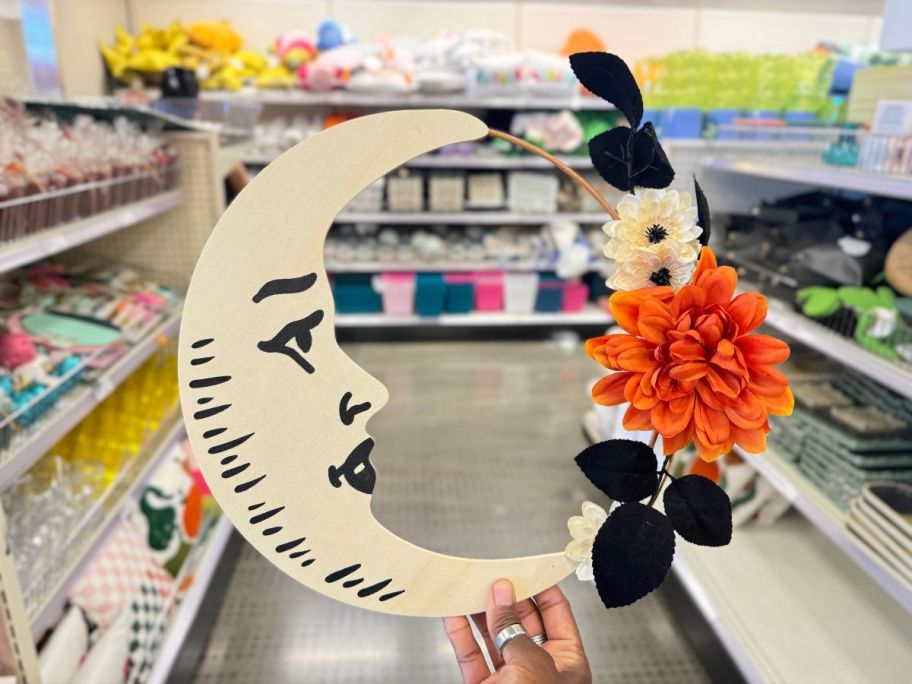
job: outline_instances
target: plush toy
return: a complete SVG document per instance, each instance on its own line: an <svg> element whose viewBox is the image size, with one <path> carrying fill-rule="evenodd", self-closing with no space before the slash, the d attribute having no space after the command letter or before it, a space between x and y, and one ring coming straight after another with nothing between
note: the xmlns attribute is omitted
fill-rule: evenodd
<svg viewBox="0 0 912 684"><path fill-rule="evenodd" d="M353 38L349 30L332 18L327 18L320 23L317 29L317 49L321 52L327 51L353 42Z"/></svg>
<svg viewBox="0 0 912 684"><path fill-rule="evenodd" d="M341 87L348 81L354 71L362 66L364 59L363 51L357 45L343 45L321 53L315 60L301 66L298 71L299 82L302 88L318 91L323 91Z"/></svg>
<svg viewBox="0 0 912 684"><path fill-rule="evenodd" d="M244 41L238 32L233 29L227 20L219 21L202 21L186 25L185 29L190 41L201 47L210 49L222 54L231 54L241 49Z"/></svg>
<svg viewBox="0 0 912 684"><path fill-rule="evenodd" d="M312 60L317 53L308 33L298 30L291 30L280 34L275 40L271 49L282 65L295 72L304 64Z"/></svg>

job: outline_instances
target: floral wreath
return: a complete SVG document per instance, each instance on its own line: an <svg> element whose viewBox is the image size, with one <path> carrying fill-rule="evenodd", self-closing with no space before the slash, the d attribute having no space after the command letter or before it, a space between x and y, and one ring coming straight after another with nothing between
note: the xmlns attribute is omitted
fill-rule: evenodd
<svg viewBox="0 0 912 684"><path fill-rule="evenodd" d="M751 454L764 452L769 415L790 415L794 404L787 378L774 367L789 358L789 346L777 338L753 332L765 321L768 300L756 291L736 294L737 276L733 267L719 266L709 246L710 220L707 199L694 178L695 203L687 192L667 189L675 174L650 122L641 123L644 111L641 93L627 65L617 55L589 52L570 55L571 66L579 81L593 94L615 105L630 123L602 133L588 141L593 166L608 183L627 194L614 209L601 202L613 219L603 227L608 239L604 255L615 260L616 270L606 283L615 291L609 301L610 312L624 332L593 338L586 342L586 353L611 372L597 382L592 391L593 402L607 406L629 403L622 424L629 431L652 430L650 444L618 438L591 445L576 457L576 463L591 482L618 505L609 513L595 503L584 502L581 514L567 523L573 539L564 553L578 563L577 577L594 581L602 602L609 608L631 604L662 584L672 563L676 533L690 543L707 546L726 546L732 538L732 506L726 493L710 479L694 474L676 478L668 472L674 454L692 443L699 458L713 462L737 445ZM654 447L661 435L664 461L660 469ZM663 497L664 513L653 507L668 479Z"/></svg>

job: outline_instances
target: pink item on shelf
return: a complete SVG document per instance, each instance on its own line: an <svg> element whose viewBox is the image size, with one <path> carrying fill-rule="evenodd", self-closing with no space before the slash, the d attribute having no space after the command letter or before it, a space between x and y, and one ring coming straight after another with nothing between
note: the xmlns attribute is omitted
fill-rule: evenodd
<svg viewBox="0 0 912 684"><path fill-rule="evenodd" d="M475 284L475 310L491 312L503 310L504 302L504 271L481 271L474 274Z"/></svg>
<svg viewBox="0 0 912 684"><path fill-rule="evenodd" d="M35 345L30 334L19 332L7 332L0 335L0 365L7 369L12 370L35 359L37 353Z"/></svg>
<svg viewBox="0 0 912 684"><path fill-rule="evenodd" d="M588 300L589 294L589 289L586 284L578 282L565 282L562 300L562 310L568 312L578 312L582 310Z"/></svg>
<svg viewBox="0 0 912 684"><path fill-rule="evenodd" d="M382 288L382 298L384 311L387 315L400 316L414 315L416 276L415 272L388 272L381 275Z"/></svg>

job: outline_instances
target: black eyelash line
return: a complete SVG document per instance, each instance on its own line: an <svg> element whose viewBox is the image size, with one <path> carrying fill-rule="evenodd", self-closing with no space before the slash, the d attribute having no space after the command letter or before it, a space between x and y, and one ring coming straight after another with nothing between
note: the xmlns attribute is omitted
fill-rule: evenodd
<svg viewBox="0 0 912 684"><path fill-rule="evenodd" d="M197 420L205 419L218 414L230 408L231 404L225 404L197 411L192 416Z"/></svg>
<svg viewBox="0 0 912 684"><path fill-rule="evenodd" d="M256 294L252 298L253 303L258 303L271 296L283 294L295 294L304 292L311 288L316 282L317 278L316 273L310 273L299 277L284 279L277 279L271 280L264 284Z"/></svg>
<svg viewBox="0 0 912 684"><path fill-rule="evenodd" d="M233 439L229 441L209 448L208 453L215 455L225 451L229 451L243 444L252 437L256 433L250 433L241 437Z"/></svg>
<svg viewBox="0 0 912 684"><path fill-rule="evenodd" d="M190 362L192 366L204 365L214 359L214 356L209 356L205 357L192 358Z"/></svg>
<svg viewBox="0 0 912 684"><path fill-rule="evenodd" d="M208 430L203 433L203 439L209 439L215 437L227 431L227 427L221 427Z"/></svg>
<svg viewBox="0 0 912 684"><path fill-rule="evenodd" d="M214 338L206 338L195 341L190 345L194 349L199 349L204 347L208 345L214 341Z"/></svg>
<svg viewBox="0 0 912 684"><path fill-rule="evenodd" d="M255 515L250 518L250 524L258 524L272 517L282 511L286 507L280 506L269 510Z"/></svg>
<svg viewBox="0 0 912 684"><path fill-rule="evenodd" d="M196 379L190 381L189 386L194 389L212 387L227 382L231 380L231 376L224 375L226 376L216 376Z"/></svg>

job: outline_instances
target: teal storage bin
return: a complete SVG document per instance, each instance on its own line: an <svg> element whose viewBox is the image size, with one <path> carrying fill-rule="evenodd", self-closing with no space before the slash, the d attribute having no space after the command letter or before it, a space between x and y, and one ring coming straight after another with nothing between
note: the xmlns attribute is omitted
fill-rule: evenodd
<svg viewBox="0 0 912 684"><path fill-rule="evenodd" d="M332 283L332 289L337 313L341 314L358 313L380 313L382 309L381 295L372 287L372 274L336 274Z"/></svg>
<svg viewBox="0 0 912 684"><path fill-rule="evenodd" d="M461 314L465 314L469 313L473 310L474 302L474 276L470 273L456 273L454 274L447 274L444 279L446 286L446 309L448 313Z"/></svg>
<svg viewBox="0 0 912 684"><path fill-rule="evenodd" d="M553 275L541 274L539 280L539 287L536 299L535 310L538 312L560 312L562 308L563 295L564 285L562 280Z"/></svg>
<svg viewBox="0 0 912 684"><path fill-rule="evenodd" d="M419 316L438 316L443 312L446 292L446 287L442 273L418 273L416 278L415 311Z"/></svg>

